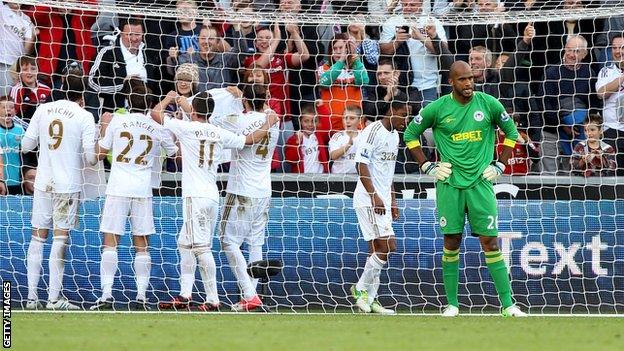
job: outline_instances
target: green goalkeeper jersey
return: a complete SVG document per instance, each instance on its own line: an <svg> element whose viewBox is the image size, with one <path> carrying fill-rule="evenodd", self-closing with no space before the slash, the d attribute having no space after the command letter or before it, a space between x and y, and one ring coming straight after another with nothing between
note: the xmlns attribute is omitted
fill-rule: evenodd
<svg viewBox="0 0 624 351"><path fill-rule="evenodd" d="M463 105L454 99L452 93L441 97L423 108L417 116L410 123L404 134L404 139L408 148L419 146L419 140L421 135L427 128L431 127L438 152L443 162L448 162L452 164L452 174L445 182L454 187L462 189L470 188L480 180L484 170L493 160L496 140L497 126L505 133L505 144L513 147L518 136L517 130L514 122L501 103L494 97L482 92L475 92L472 98L467 104Z"/></svg>

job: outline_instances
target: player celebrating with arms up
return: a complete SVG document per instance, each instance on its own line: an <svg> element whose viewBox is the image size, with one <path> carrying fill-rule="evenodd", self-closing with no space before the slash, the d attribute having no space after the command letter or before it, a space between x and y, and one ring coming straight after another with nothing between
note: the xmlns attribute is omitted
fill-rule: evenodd
<svg viewBox="0 0 624 351"><path fill-rule="evenodd" d="M171 302L161 303L160 308L184 309L189 307L195 278L196 267L199 265L206 295L206 302L197 307L202 311L216 311L220 306L217 289L216 266L212 252L213 232L218 215L219 195L217 184L217 169L223 149L242 149L247 145L259 143L266 139L271 127L280 121L274 112L264 114L255 131L242 135L235 134L208 122L216 108L214 100L210 92L202 92L195 97L192 104L193 110L191 117L192 121L185 121L167 117L163 118L159 115L152 115L155 121L163 124L164 128L172 132L180 142L181 147L182 165L183 224L178 240L178 246L181 258L180 295ZM256 95L264 97L266 93L264 88L259 87L253 92L250 87L244 91L246 100L251 100ZM257 177L250 175L257 182Z"/></svg>
<svg viewBox="0 0 624 351"><path fill-rule="evenodd" d="M363 273L356 285L351 286L351 293L356 302L356 306L363 312L368 313L393 314L396 312L383 307L376 298L380 282L381 269L385 266L390 252L396 251L396 240L391 221L398 219L399 213L394 193L393 180L399 141L398 131L404 130L408 120L409 108L405 103L393 102L389 107L384 118L367 126L359 137L355 160L359 178L354 194L353 203L363 237L368 243L370 255L367 260Z"/></svg>
<svg viewBox="0 0 624 351"><path fill-rule="evenodd" d="M449 81L453 89L452 93L438 99L421 110L419 114L409 125L404 135L405 142L415 160L420 164L423 172L436 178L436 198L439 221L444 240L442 264L444 286L449 304L442 315L452 317L459 315L458 291L459 269L459 253L466 213L474 236L478 236L485 255L486 264L493 280L503 308L501 315L519 317L527 316L513 303L509 274L498 245L497 216L496 200L492 184L503 173L516 141L518 133L513 120L506 112L502 104L492 96L479 92L474 92L474 78L469 65L462 61L457 61L451 67ZM434 138L442 161L434 163L427 161L419 142L420 135L431 126ZM496 126L500 127L505 134L504 148L497 162L493 160L496 138Z"/></svg>

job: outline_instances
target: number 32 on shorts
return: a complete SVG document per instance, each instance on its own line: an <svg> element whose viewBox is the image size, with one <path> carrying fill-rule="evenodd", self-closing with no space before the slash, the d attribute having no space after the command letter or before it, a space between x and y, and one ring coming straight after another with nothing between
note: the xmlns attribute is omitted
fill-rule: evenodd
<svg viewBox="0 0 624 351"><path fill-rule="evenodd" d="M497 223L498 221L498 216L492 216L490 215L486 218L488 218L488 224L487 229L490 230L498 229Z"/></svg>

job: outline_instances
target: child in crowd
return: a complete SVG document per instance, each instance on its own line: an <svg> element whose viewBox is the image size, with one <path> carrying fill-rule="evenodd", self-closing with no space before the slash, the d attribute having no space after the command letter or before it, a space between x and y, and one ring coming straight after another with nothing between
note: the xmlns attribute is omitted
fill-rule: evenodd
<svg viewBox="0 0 624 351"><path fill-rule="evenodd" d="M356 142L359 135L359 129L362 119L362 112L361 108L355 105L347 105L343 114L343 124L345 129L334 134L329 142L329 153L330 159L333 163L331 170L332 173L342 174L349 173L357 173L355 166L355 162Z"/></svg>
<svg viewBox="0 0 624 351"><path fill-rule="evenodd" d="M301 130L297 131L287 140L285 148L285 157L286 163L290 165L292 173L329 173L329 167L326 143L322 134L317 131L317 125L316 106L313 104L308 104L303 106L301 110L300 123Z"/></svg>
<svg viewBox="0 0 624 351"><path fill-rule="evenodd" d="M48 98L51 94L51 88L37 80L38 74L38 67L35 59L28 56L22 56L17 61L15 65L15 69L18 74L18 83L12 87L10 95L14 102L17 116L29 122L36 109L41 103L45 103Z"/></svg>
<svg viewBox="0 0 624 351"><path fill-rule="evenodd" d="M603 133L602 128L603 118L598 114L590 114L584 125L585 133L588 140L579 142L575 147L571 158L572 174L588 177L593 176L611 176L615 175L616 166L614 149L602 140Z"/></svg>

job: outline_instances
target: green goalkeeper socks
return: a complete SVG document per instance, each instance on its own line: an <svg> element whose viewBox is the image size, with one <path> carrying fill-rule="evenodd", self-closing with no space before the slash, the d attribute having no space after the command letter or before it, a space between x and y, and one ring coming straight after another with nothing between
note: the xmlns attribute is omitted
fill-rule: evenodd
<svg viewBox="0 0 624 351"><path fill-rule="evenodd" d="M449 250L445 248L443 250L442 264L443 274L443 282L448 302L448 304L459 308L458 297L459 264L459 249L455 250Z"/></svg>
<svg viewBox="0 0 624 351"><path fill-rule="evenodd" d="M494 283L499 296L500 301L503 308L506 308L513 305L513 302L511 294L511 289L508 271L501 252L497 250L498 251L484 252L487 266Z"/></svg>

